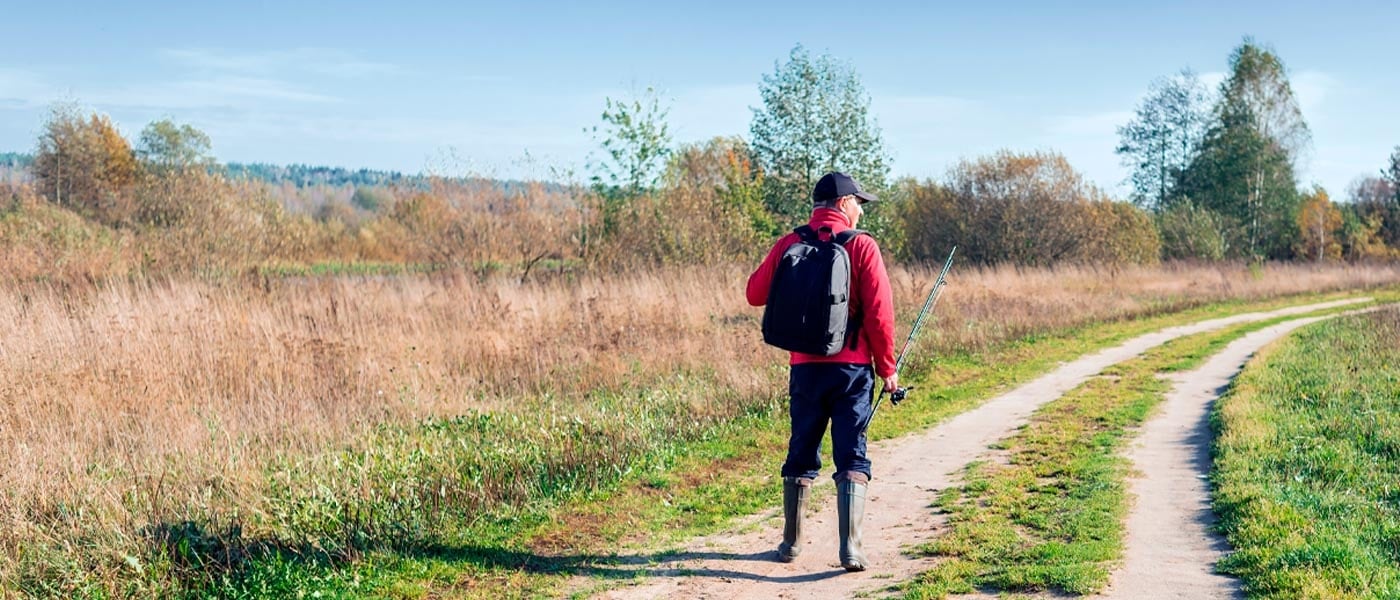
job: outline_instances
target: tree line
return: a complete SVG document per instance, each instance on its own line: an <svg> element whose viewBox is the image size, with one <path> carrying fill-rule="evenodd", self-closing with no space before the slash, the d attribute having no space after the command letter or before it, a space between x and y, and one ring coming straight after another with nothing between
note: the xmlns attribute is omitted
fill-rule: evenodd
<svg viewBox="0 0 1400 600"><path fill-rule="evenodd" d="M1371 260L1397 257L1400 236L1400 146L1379 175L1358 180L1339 205L1321 188L1298 190L1295 171L1311 136L1277 53L1247 38L1230 54L1228 75L1217 90L1208 90L1190 70L1156 80L1120 133L1119 153L1130 170L1131 197L1121 202L1089 182L1055 151L1003 151L958 162L939 179L892 179L880 127L869 112L870 99L851 64L797 46L757 82L762 105L753 108L748 134L679 145L671 138L667 104L653 88L624 99L606 98L598 124L585 129L598 142L582 181L556 170L557 181L494 185L484 180L425 177L364 170L214 164L209 137L194 127L163 119L146 126L132 145L105 115L58 106L45 124L32 157L7 156L32 172L33 193L47 203L132 239L142 269L214 263L225 269L263 262L382 261L468 268L485 274L511 268L524 280L540 267L626 269L668 264L750 260L769 240L806 220L814 181L830 169L850 173L886 200L862 221L891 253L909 261L939 259L956 243L966 259L982 264L1151 263L1161 260ZM328 192L308 206L298 205L303 183ZM279 179L282 187L250 183L248 178ZM165 240L156 252L148 240Z"/></svg>
<svg viewBox="0 0 1400 600"><path fill-rule="evenodd" d="M869 99L852 67L827 55L813 56L799 45L758 84L763 106L754 108L749 136L671 148L664 121L667 113L652 91L632 103L609 100L599 146L607 150L593 183L610 216L625 208L632 199L663 192L670 181L687 180L715 186L760 237L776 235L805 219L811 185L826 170L845 170L892 201L869 214L867 226L903 258L925 260L943 256L954 243L962 247L966 259L987 264L1043 265L1064 262L1150 263L1159 260L1373 260L1400 257L1400 146L1381 175L1360 180L1349 191L1349 202L1338 204L1321 188L1299 189L1295 171L1312 138L1280 57L1271 49L1247 37L1228 57L1228 74L1217 90L1209 90L1190 69L1154 82L1132 118L1120 128L1117 151L1130 170L1131 202L1118 201L1087 181L1055 151L1016 152L1009 150L958 162L940 179L891 181L880 129L869 113ZM743 178L695 167L695 155L742 154Z"/></svg>

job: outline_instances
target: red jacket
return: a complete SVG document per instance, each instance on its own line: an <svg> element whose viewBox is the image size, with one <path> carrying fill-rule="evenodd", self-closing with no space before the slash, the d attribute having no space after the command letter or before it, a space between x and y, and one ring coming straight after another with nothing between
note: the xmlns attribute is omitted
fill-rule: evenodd
<svg viewBox="0 0 1400 600"><path fill-rule="evenodd" d="M877 375L886 379L895 373L894 341L894 319L891 287L878 245L872 237L863 235L851 240L846 247L852 259L852 314L863 314L863 319L859 326L858 341L854 351L848 346L834 356L825 356L791 352L790 364L823 362L859 364L873 364ZM796 233L790 233L778 240L748 281L746 291L747 301L753 306L762 306L766 304L776 266L786 250L800 239ZM829 208L815 208L808 224L814 229L829 227L834 234L850 229L849 220L840 211Z"/></svg>

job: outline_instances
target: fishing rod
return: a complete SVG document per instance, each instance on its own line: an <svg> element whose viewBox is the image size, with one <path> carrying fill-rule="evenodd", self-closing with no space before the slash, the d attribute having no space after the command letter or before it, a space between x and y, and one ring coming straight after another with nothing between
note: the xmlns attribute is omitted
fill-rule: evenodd
<svg viewBox="0 0 1400 600"><path fill-rule="evenodd" d="M946 276L950 269L956 249L955 245L950 252L938 277L920 312L916 318L904 345L896 361L895 375L898 375L911 347L927 316L935 305L943 287L946 283ZM891 404L896 406L905 399L906 395L914 386L896 388L891 394ZM880 405L885 392L882 386L866 423L868 427Z"/></svg>

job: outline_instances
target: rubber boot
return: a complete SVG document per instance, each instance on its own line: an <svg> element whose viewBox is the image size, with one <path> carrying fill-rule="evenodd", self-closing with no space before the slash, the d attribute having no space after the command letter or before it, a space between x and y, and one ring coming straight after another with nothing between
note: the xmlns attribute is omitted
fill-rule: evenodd
<svg viewBox="0 0 1400 600"><path fill-rule="evenodd" d="M783 535L783 540L778 549L778 561L783 562L792 562L801 553L802 521L812 480L807 478L784 477L784 500L783 504L785 523Z"/></svg>
<svg viewBox="0 0 1400 600"><path fill-rule="evenodd" d="M837 483L837 499L839 534L839 556L842 567L849 571L864 571L869 564L863 553L861 545L861 529L864 512L868 478L865 474L857 472L847 472Z"/></svg>

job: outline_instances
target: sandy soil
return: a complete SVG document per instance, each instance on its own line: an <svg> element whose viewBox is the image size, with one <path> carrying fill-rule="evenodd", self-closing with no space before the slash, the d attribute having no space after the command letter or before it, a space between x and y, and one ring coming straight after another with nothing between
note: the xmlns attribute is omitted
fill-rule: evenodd
<svg viewBox="0 0 1400 600"><path fill-rule="evenodd" d="M1013 433L1039 406L1054 399L1113 364L1133 358L1148 349L1178 337L1222 328L1234 324L1306 312L1367 300L1357 299L1230 316L1157 331L1065 364L1038 379L1003 394L930 430L873 445L870 454L876 473L869 490L864 533L866 554L874 566L863 573L846 573L838 564L835 508L830 493L815 494L825 501L812 503L802 554L793 564L772 561L782 528L780 509L743 520L732 530L692 541L674 558L661 562L622 559L621 564L635 564L636 584L601 592L605 598L847 598L880 590L930 568L934 559L909 558L900 551L935 537L943 524L930 507L938 492L957 483L956 478L966 464L986 453L988 445ZM571 588L580 591L598 585L598 580L580 576ZM898 418L897 408L883 407L879 418ZM821 479L818 486L831 486L830 478ZM1125 583L1114 589L1127 592Z"/></svg>

